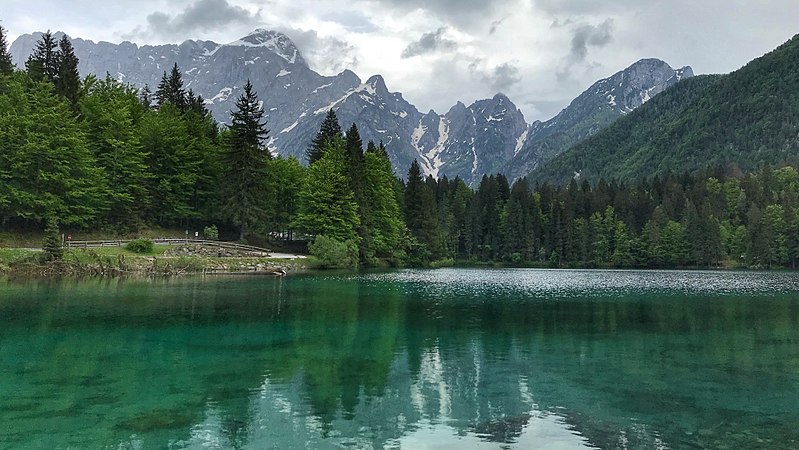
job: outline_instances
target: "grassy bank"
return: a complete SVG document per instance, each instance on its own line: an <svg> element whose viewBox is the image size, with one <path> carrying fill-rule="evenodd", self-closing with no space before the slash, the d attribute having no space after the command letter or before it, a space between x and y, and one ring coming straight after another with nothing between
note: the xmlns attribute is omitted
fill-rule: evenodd
<svg viewBox="0 0 799 450"><path fill-rule="evenodd" d="M66 250L62 260L53 262L42 262L42 252L24 249L8 248L0 248L0 273L15 275L44 276L123 276L128 275L151 276L171 276L204 273L236 273L240 272L271 273L299 271L309 268L313 261L302 259L277 259L265 257L245 257L165 256L167 246L155 246L152 251L146 254L134 253L123 248L77 249Z"/></svg>

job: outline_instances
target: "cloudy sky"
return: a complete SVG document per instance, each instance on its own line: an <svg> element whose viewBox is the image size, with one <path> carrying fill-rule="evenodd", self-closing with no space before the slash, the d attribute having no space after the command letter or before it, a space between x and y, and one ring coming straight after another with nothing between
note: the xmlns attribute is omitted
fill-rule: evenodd
<svg viewBox="0 0 799 450"><path fill-rule="evenodd" d="M71 36L114 42L128 40L141 44L178 43L188 39L207 39L226 44L259 27L282 30L292 38L315 70L330 75L349 67L364 79L375 73L383 74L390 90L400 91L423 112L432 108L443 113L457 101L468 103L503 91L522 109L528 121L550 118L596 80L611 75L643 57L659 57L675 67L691 65L697 73L724 73L735 69L799 33L799 3L795 0L770 0L758 3L747 0L360 0L38 0L15 1L3 0L0 22L9 32L10 41L21 34L48 29L64 31Z"/></svg>

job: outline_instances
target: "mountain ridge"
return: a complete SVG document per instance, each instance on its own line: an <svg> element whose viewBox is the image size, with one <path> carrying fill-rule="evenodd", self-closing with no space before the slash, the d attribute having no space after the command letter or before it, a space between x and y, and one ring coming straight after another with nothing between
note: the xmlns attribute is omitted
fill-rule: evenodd
<svg viewBox="0 0 799 450"><path fill-rule="evenodd" d="M617 109L599 120L595 113L569 113L571 104L556 117L544 122L527 123L522 113L506 95L499 93L489 99L478 100L467 106L459 101L442 115L432 110L423 114L400 93L390 91L382 75L373 75L365 81L349 69L332 76L321 75L311 69L294 43L284 33L260 28L229 44L198 40L187 40L180 44L138 46L128 41L117 44L72 38L81 74L110 75L140 88L146 85L155 86L164 72L177 63L183 73L185 87L206 98L206 105L218 121L225 123L246 79L250 79L264 102L265 117L271 130L268 146L273 152L303 160L306 148L318 130L324 113L333 107L344 127L357 122L363 139L385 143L396 172L402 176L414 159L419 161L426 175L458 177L474 186L485 173L503 172L514 179L540 165L542 161L565 150L567 146L597 131L683 77L692 75L690 67L676 70L659 60L641 60L624 70L636 72L639 68L652 82L644 88L640 86L620 96ZM11 45L10 54L20 68L42 33L22 35ZM643 61L659 61L647 68Z"/></svg>

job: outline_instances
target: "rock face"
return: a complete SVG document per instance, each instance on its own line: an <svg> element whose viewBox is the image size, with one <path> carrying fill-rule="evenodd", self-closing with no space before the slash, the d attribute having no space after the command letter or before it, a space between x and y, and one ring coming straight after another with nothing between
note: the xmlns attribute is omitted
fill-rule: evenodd
<svg viewBox="0 0 799 450"><path fill-rule="evenodd" d="M271 138L268 144L273 153L295 156L303 162L305 150L318 130L325 113L331 108L335 110L344 129L356 122L364 141L384 142L397 174L403 176L414 159L419 161L426 174L438 177L460 178L474 186L485 173L503 172L514 179L527 174L548 159L603 128L677 81L692 75L690 67L676 71L660 60L643 60L607 79L599 81L552 120L527 125L523 113L503 94L467 106L459 102L443 115L433 112L421 113L399 93L389 91L382 77L377 74L364 82L353 72L346 70L335 76L322 76L310 68L293 42L280 32L259 29L234 42L224 45L209 41L187 41L179 45L141 46L128 42L118 44L72 39L81 74L109 75L139 87L148 85L154 90L164 73L177 63L183 74L185 87L204 97L208 107L218 121L226 122L246 80L250 79L262 102ZM9 48L14 62L21 68L41 36L41 32L20 36Z"/></svg>
<svg viewBox="0 0 799 450"><path fill-rule="evenodd" d="M675 70L666 63L657 59L643 59L610 77L597 82L579 96L555 117L545 122L536 121L529 128L523 144L519 147L516 155L507 161L502 171L511 181L528 175L545 162L563 152L573 145L593 135L640 106L659 93L681 80L694 76L690 66Z"/></svg>

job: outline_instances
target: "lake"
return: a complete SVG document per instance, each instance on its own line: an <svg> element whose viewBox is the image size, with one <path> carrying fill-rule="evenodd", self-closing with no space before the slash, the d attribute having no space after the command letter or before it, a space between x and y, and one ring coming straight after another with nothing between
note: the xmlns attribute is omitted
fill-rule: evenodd
<svg viewBox="0 0 799 450"><path fill-rule="evenodd" d="M787 273L615 271L489 270L440 269L351 274L313 274L284 277L232 276L164 280L0 281L0 448L461 448L799 448L799 274Z"/></svg>

